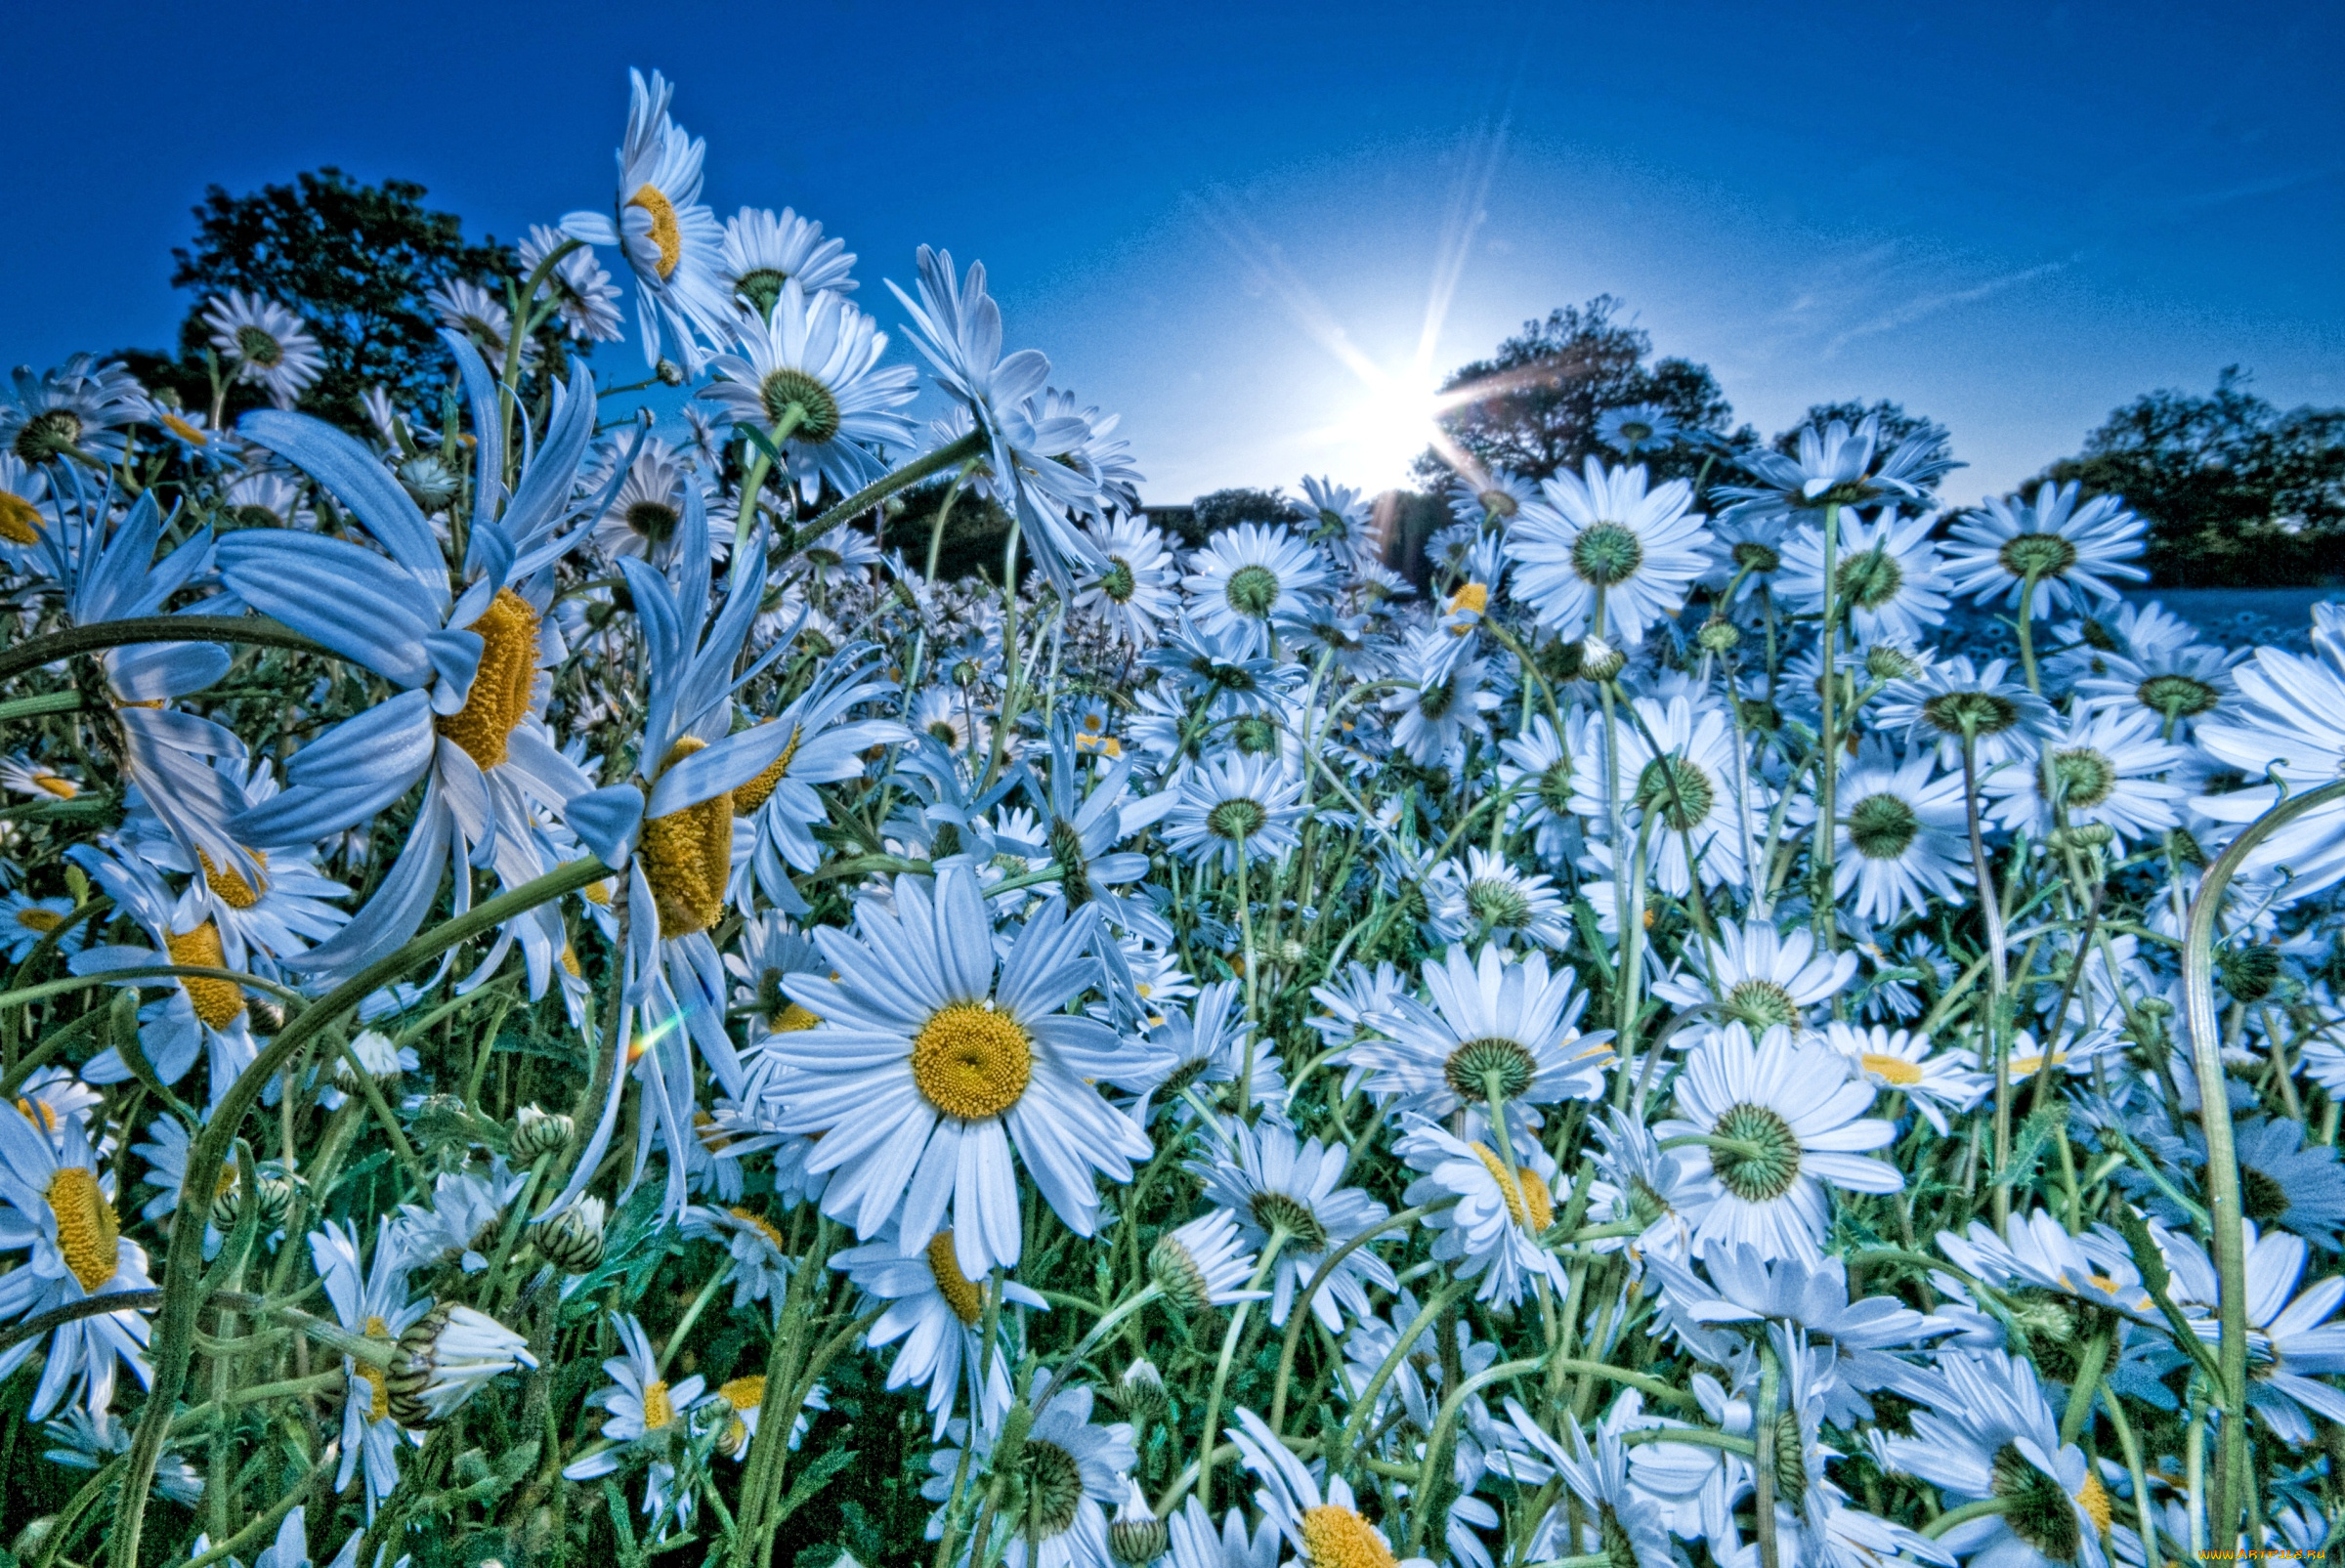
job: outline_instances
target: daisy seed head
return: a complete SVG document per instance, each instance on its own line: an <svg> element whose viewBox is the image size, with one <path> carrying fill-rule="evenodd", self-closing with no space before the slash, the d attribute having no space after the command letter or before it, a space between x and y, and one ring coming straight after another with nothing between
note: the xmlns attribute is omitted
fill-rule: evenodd
<svg viewBox="0 0 2345 1568"><path fill-rule="evenodd" d="M1375 1529L1353 1509L1337 1504L1325 1504L1303 1510L1300 1523L1304 1558L1314 1568L1397 1568L1393 1552Z"/></svg>
<svg viewBox="0 0 2345 1568"><path fill-rule="evenodd" d="M1770 1202L1788 1191L1799 1173L1802 1156L1797 1134L1778 1112L1744 1101L1729 1108L1713 1126L1712 1136L1730 1141L1735 1147L1714 1145L1709 1152L1714 1172L1730 1193L1749 1202Z"/></svg>
<svg viewBox="0 0 2345 1568"><path fill-rule="evenodd" d="M453 715L434 715L437 733L454 742L484 771L504 763L511 735L528 715L537 674L540 625L535 610L510 588L498 590L487 611L468 628L482 638L484 646L471 688L461 709Z"/></svg>

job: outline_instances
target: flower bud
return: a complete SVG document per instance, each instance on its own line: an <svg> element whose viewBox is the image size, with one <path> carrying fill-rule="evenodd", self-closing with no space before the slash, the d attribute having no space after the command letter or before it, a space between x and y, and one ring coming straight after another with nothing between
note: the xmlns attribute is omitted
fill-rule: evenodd
<svg viewBox="0 0 2345 1568"><path fill-rule="evenodd" d="M522 1337L474 1308L444 1302L430 1310L400 1336L397 1356L386 1377L390 1413L405 1427L420 1430L448 1418L468 1401L484 1381L521 1367L538 1365Z"/></svg>
<svg viewBox="0 0 2345 1568"><path fill-rule="evenodd" d="M542 1257L550 1264L573 1276L590 1272L602 1259L605 1250L606 1208L600 1198L584 1197L554 1218L535 1228L533 1240Z"/></svg>
<svg viewBox="0 0 2345 1568"><path fill-rule="evenodd" d="M1733 622L1722 616L1714 616L1704 623L1697 634L1697 641L1700 647L1710 652L1723 654L1731 650L1740 642L1741 633Z"/></svg>
<svg viewBox="0 0 2345 1568"><path fill-rule="evenodd" d="M1626 668L1626 655L1613 648L1600 637L1592 635L1583 641L1581 648L1581 674L1583 678L1599 683L1613 680Z"/></svg>
<svg viewBox="0 0 2345 1568"><path fill-rule="evenodd" d="M1160 1373L1153 1363L1143 1357L1134 1361L1126 1371L1112 1389L1113 1397L1125 1412L1135 1420L1161 1417L1169 1407L1169 1397Z"/></svg>
<svg viewBox="0 0 2345 1568"><path fill-rule="evenodd" d="M575 1122L568 1116L547 1113L533 1104L520 1107L511 1140L511 1149L515 1160L532 1163L540 1157L557 1153L569 1145L575 1135Z"/></svg>
<svg viewBox="0 0 2345 1568"><path fill-rule="evenodd" d="M395 474L399 482L420 508L428 513L447 505L454 498L459 487L457 479L436 455L424 454L409 459L399 466Z"/></svg>
<svg viewBox="0 0 2345 1568"><path fill-rule="evenodd" d="M683 385L687 377L681 366L671 360L661 358L657 363L655 372L659 380L665 386L674 387Z"/></svg>
<svg viewBox="0 0 2345 1568"><path fill-rule="evenodd" d="M1128 1495L1108 1528L1110 1552L1116 1562L1127 1568L1140 1568L1165 1554L1170 1543L1168 1524L1151 1512L1137 1483L1127 1477Z"/></svg>
<svg viewBox="0 0 2345 1568"><path fill-rule="evenodd" d="M1877 644L1867 650L1865 657L1865 667L1869 677L1882 681L1913 678L1920 673L1921 666L1918 660L1904 651L1883 644Z"/></svg>

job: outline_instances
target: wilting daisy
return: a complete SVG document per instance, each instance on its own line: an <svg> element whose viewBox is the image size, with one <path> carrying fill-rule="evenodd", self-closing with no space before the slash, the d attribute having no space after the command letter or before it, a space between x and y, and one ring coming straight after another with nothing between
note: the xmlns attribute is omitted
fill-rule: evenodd
<svg viewBox="0 0 2345 1568"><path fill-rule="evenodd" d="M891 911L868 901L858 908L854 934L825 926L812 933L839 978L792 975L783 983L789 996L824 1021L820 1028L778 1038L768 1050L785 1068L789 1103L780 1131L823 1134L808 1167L832 1173L823 1207L868 1239L900 1210L902 1233L915 1248L951 1222L959 1264L966 1278L1018 1261L1021 1242L1012 1144L1054 1212L1076 1235L1092 1235L1099 1213L1093 1171L1124 1182L1151 1145L1085 1081L1120 1079L1122 1047L1112 1029L1058 1009L1095 982L1096 911L1042 905L998 961L984 901L969 867L950 862L939 867L932 890L916 877L898 878Z"/></svg>
<svg viewBox="0 0 2345 1568"><path fill-rule="evenodd" d="M2124 1239L2112 1227L2099 1223L2074 1236L2051 1213L2040 1208L2026 1213L2013 1212L2000 1236L1983 1221L1974 1220L1962 1236L1942 1230L1936 1239L1940 1250L1968 1275L1997 1289L2029 1288L2142 1323L2164 1325Z"/></svg>
<svg viewBox="0 0 2345 1568"><path fill-rule="evenodd" d="M260 385L278 408L288 408L323 372L324 362L318 340L298 314L278 304L234 289L208 300L201 317L210 333L210 341L237 380Z"/></svg>
<svg viewBox="0 0 2345 1568"><path fill-rule="evenodd" d="M2149 573L2131 562L2143 552L2147 526L2115 496L2099 495L2078 508L2078 483L2039 486L2031 502L2015 495L1986 499L1981 511L1963 513L1951 530L1945 565L1949 590L1983 602L2019 606L2025 583L2036 584L2028 613L2032 619L2082 609L2092 600L2107 604L2119 598L2109 578L2145 582Z"/></svg>
<svg viewBox="0 0 2345 1568"><path fill-rule="evenodd" d="M592 251L580 248L570 252L554 263L543 285L556 304L556 315L563 331L576 342L590 343L618 340L625 336L618 287ZM559 231L538 223L533 225L516 248L523 276L533 274L568 237Z"/></svg>
<svg viewBox="0 0 2345 1568"><path fill-rule="evenodd" d="M667 353L695 372L705 360L697 335L722 343L736 315L718 280L723 233L711 210L700 201L704 145L676 126L666 110L673 88L655 70L648 86L639 70L630 70L630 111L624 141L618 153L618 185L615 213L572 212L563 219L563 231L591 244L619 246L638 282L640 322L647 365Z"/></svg>
<svg viewBox="0 0 2345 1568"><path fill-rule="evenodd" d="M1018 1459L1029 1500L1024 1525L1002 1531L1003 1568L1114 1568L1108 1549L1106 1508L1126 1497L1125 1475L1138 1461L1129 1423L1092 1424L1093 1390L1079 1384L1061 1389L1035 1417ZM930 1479L922 1485L921 1496L943 1504L952 1497L954 1477L964 1465L959 1446L938 1448L929 1458ZM995 1435L980 1428L975 1440L975 1458L991 1459ZM940 1508L928 1524L931 1540L942 1534L944 1509Z"/></svg>
<svg viewBox="0 0 2345 1568"><path fill-rule="evenodd" d="M1326 561L1284 527L1245 523L1215 533L1191 558L1183 585L1191 596L1189 614L1208 635L1224 635L1242 655L1252 656L1271 647L1282 624L1292 619L1306 602L1323 597L1334 585Z"/></svg>
<svg viewBox="0 0 2345 1568"><path fill-rule="evenodd" d="M718 284L740 312L745 328L767 322L786 283L794 282L808 295L826 291L851 294L858 286L850 275L857 257L836 237L825 239L822 224L806 219L786 206L778 216L770 210L746 207L726 221L715 273Z"/></svg>
<svg viewBox="0 0 2345 1568"><path fill-rule="evenodd" d="M1536 611L1539 622L1569 637L1584 633L1637 647L1649 626L1681 610L1687 587L1708 566L1712 545L1702 515L1690 510L1694 497L1689 483L1675 479L1648 492L1644 467L1608 468L1593 455L1587 459L1585 478L1562 472L1545 482L1540 500L1527 506L1507 532L1505 550L1516 564L1513 592Z"/></svg>
<svg viewBox="0 0 2345 1568"><path fill-rule="evenodd" d="M1224 873L1236 873L1242 861L1275 862L1300 845L1301 782L1274 758L1226 755L1186 765L1172 784L1176 800L1162 820L1162 831L1169 845L1192 865L1215 861Z"/></svg>
<svg viewBox="0 0 2345 1568"><path fill-rule="evenodd" d="M1650 843L1651 878L1663 892L1682 898L1692 888L1692 856L1698 856L1705 883L1739 883L1743 877L1745 845L1757 836L1750 819L1762 821L1771 799L1764 784L1735 764L1737 740L1727 714L1715 702L1694 703L1683 696L1662 700L1641 696L1633 705L1642 725L1619 725L1618 803L1626 826L1633 831L1644 814L1658 816ZM1604 753L1604 727L1590 724L1583 748L1575 756L1571 784L1583 817L1606 822L1615 779Z"/></svg>
<svg viewBox="0 0 2345 1568"><path fill-rule="evenodd" d="M1204 1183L1204 1198L1232 1213L1250 1250L1276 1254L1270 1275L1272 1326L1284 1326L1298 1294L1334 1250L1386 1217L1389 1211L1358 1187L1341 1186L1348 1152L1341 1142L1329 1147L1265 1120L1250 1127L1234 1121L1220 1123L1227 1147L1187 1165ZM1390 1292L1396 1283L1388 1266L1366 1246L1350 1250L1310 1302L1312 1312L1331 1334L1343 1334L1343 1316L1367 1317L1372 1310L1365 1284Z"/></svg>
<svg viewBox="0 0 2345 1568"><path fill-rule="evenodd" d="M1827 1227L1826 1185L1872 1193L1898 1191L1904 1180L1894 1165L1861 1156L1894 1140L1894 1124L1862 1117L1875 1095L1867 1083L1852 1082L1836 1050L1822 1041L1796 1042L1789 1028L1769 1028L1756 1044L1744 1025L1736 1021L1713 1033L1690 1052L1676 1086L1676 1117L1653 1127L1661 1141L1692 1139L1673 1152L1682 1171L1694 1184L1685 1208L1697 1255L1739 1244L1753 1245L1767 1257L1812 1256Z"/></svg>
<svg viewBox="0 0 2345 1568"><path fill-rule="evenodd" d="M102 1170L81 1118L70 1117L50 1136L23 1116L0 1114L0 1249L30 1249L28 1259L0 1278L0 1320L20 1321L108 1293L150 1290L146 1252L121 1233L110 1174ZM117 1311L73 1318L0 1354L0 1378L10 1375L37 1351L45 1351L44 1370L29 1406L29 1419L42 1420L55 1410L70 1385L79 1384L86 1408L103 1412L110 1403L120 1361L145 1382L152 1377L144 1356L149 1323L141 1311Z"/></svg>
<svg viewBox="0 0 2345 1568"><path fill-rule="evenodd" d="M655 436L643 436L624 476L595 523L591 536L594 546L608 558L637 557L664 570L672 561L684 517L684 487L697 487L705 502L707 484L676 451ZM730 540L710 532L710 554L721 557Z"/></svg>
<svg viewBox="0 0 2345 1568"><path fill-rule="evenodd" d="M1867 1030L1836 1021L1824 1027L1825 1040L1849 1062L1852 1073L1878 1089L1902 1094L1941 1136L1948 1134L1947 1112L1966 1113L1992 1087L1993 1079L1973 1069L1960 1052L1950 1051L1933 1056L1931 1041L1925 1037L1877 1025Z"/></svg>
<svg viewBox="0 0 2345 1568"><path fill-rule="evenodd" d="M1803 927L1781 933L1771 922L1750 921L1722 925L1717 947L1704 946L1699 958L1709 967L1707 988L1691 976L1681 976L1656 984L1653 994L1691 1008L1714 1000L1724 1015L1761 1033L1779 1027L1800 1031L1809 1012L1848 987L1856 974L1857 960L1854 953L1817 952L1813 933Z"/></svg>
<svg viewBox="0 0 2345 1568"><path fill-rule="evenodd" d="M1162 532L1141 514L1121 515L1091 530L1092 549L1100 565L1079 578L1076 604L1080 608L1102 616L1131 647L1146 648L1156 643L1160 627L1170 620L1178 605L1174 589L1176 572Z"/></svg>
<svg viewBox="0 0 2345 1568"><path fill-rule="evenodd" d="M1856 641L1867 646L1880 641L1906 648L1917 646L1928 632L1943 622L1946 601L1939 571L1939 551L1931 536L1934 522L1926 515L1904 519L1891 506L1868 521L1854 513L1842 515L1833 580L1833 600ZM1820 615L1825 605L1821 529L1795 528L1783 548L1776 592L1800 611Z"/></svg>
<svg viewBox="0 0 2345 1568"><path fill-rule="evenodd" d="M1547 1279L1557 1293L1569 1289L1561 1259L1541 1246L1541 1237L1555 1222L1556 1164L1536 1140L1514 1140L1511 1146L1517 1165L1511 1168L1490 1141L1467 1142L1420 1117L1407 1121L1395 1151L1412 1168L1425 1172L1403 1195L1411 1206L1456 1197L1456 1205L1427 1220L1440 1234L1433 1243L1432 1256L1457 1262L1457 1278L1481 1280L1475 1299L1504 1308L1519 1303L1534 1277Z"/></svg>
<svg viewBox="0 0 2345 1568"><path fill-rule="evenodd" d="M836 291L806 292L793 278L783 283L767 317L737 331L740 351L716 357L711 367L716 378L702 394L738 421L781 432L777 444L802 494L811 499L826 479L842 493L853 493L886 471L877 447L901 449L912 443L911 423L894 411L912 401L917 373L912 366L879 363L888 340L872 319Z"/></svg>
<svg viewBox="0 0 2345 1568"><path fill-rule="evenodd" d="M1997 659L1976 666L1966 655L1936 661L1910 677L1893 681L1880 698L1874 719L1880 733L1903 732L1911 742L1937 743L1941 766L1960 767L1966 742L1974 747L1978 773L1983 779L1999 764L2033 757L2035 738L2055 725L2051 706L2025 686L2009 679L2010 661Z"/></svg>
<svg viewBox="0 0 2345 1568"><path fill-rule="evenodd" d="M372 1268L362 1268L357 1227L327 1221L309 1239L314 1261L337 1319L346 1332L393 1343L429 1309L429 1301L409 1301L400 1250L387 1218L379 1223ZM398 1450L403 1441L421 1446L424 1433L405 1428L392 1415L386 1371L346 1355L342 1365L347 1379L341 1436L342 1458L335 1484L337 1492L346 1490L362 1463L366 1516L370 1521L381 1502L399 1483Z"/></svg>
<svg viewBox="0 0 2345 1568"><path fill-rule="evenodd" d="M1965 806L1960 774L1939 774L1934 751L1924 747L1902 757L1882 745L1865 748L1836 781L1837 827L1833 892L1846 901L1854 889L1854 911L1866 919L1891 923L1906 911L1922 916L1939 901L1958 901L1957 885L1971 882Z"/></svg>
<svg viewBox="0 0 2345 1568"><path fill-rule="evenodd" d="M774 1222L746 1207L695 1207L686 1209L681 1227L685 1234L716 1243L725 1249L733 1265L732 1304L737 1313L756 1302L766 1302L776 1327L786 1300L788 1278L794 1264L783 1236Z"/></svg>
<svg viewBox="0 0 2345 1568"><path fill-rule="evenodd" d="M1999 770L1983 781L1993 821L2010 829L2024 828L2041 839L2064 818L2070 826L2103 825L2113 830L2118 845L2179 826L2184 788L2160 777L2187 761L2186 749L2157 738L2158 719L2145 708L2086 709L2071 716L2063 728L2045 736L2043 761L2032 767L2018 763Z"/></svg>
<svg viewBox="0 0 2345 1568"><path fill-rule="evenodd" d="M1507 944L1524 938L1559 952L1570 943L1572 929L1565 904L1549 875L1521 870L1504 858L1475 846L1468 848L1464 862L1442 861L1425 876L1423 888L1428 913L1426 928L1432 939L1442 944L1493 940Z"/></svg>
<svg viewBox="0 0 2345 1568"><path fill-rule="evenodd" d="M2103 1568L2101 1538L2111 1524L2112 1501L2079 1447L2061 1443L2056 1420L2029 1362L2006 1354L1942 1355L1930 1407L1911 1415L1912 1437L1886 1437L1877 1450L1883 1468L1920 1478L1942 1489L1948 1502L1998 1502L2002 1509L1954 1525L1938 1539L1967 1560L2017 1568Z"/></svg>
<svg viewBox="0 0 2345 1568"><path fill-rule="evenodd" d="M1262 1482L1255 1502L1309 1568L1431 1568L1425 1558L1412 1558L1398 1564L1387 1539L1359 1512L1351 1487L1340 1473L1329 1477L1325 1485L1295 1456L1259 1417L1242 1407L1234 1412L1238 1425L1226 1431L1240 1451L1241 1462Z"/></svg>
<svg viewBox="0 0 2345 1568"><path fill-rule="evenodd" d="M1013 1401L1009 1375L1014 1354L1006 1334L996 1343L980 1384L980 1363L984 1361L982 1334L989 1285L982 1269L974 1281L960 1270L952 1230L939 1231L921 1246L907 1250L891 1226L872 1244L839 1251L830 1262L866 1293L889 1304L866 1340L874 1349L902 1340L885 1380L890 1390L918 1383L927 1387L926 1406L935 1422L931 1440L942 1438L964 1388L981 1431L994 1431ZM1047 1303L1031 1290L1005 1278L1002 1282L1002 1303L1047 1311Z"/></svg>

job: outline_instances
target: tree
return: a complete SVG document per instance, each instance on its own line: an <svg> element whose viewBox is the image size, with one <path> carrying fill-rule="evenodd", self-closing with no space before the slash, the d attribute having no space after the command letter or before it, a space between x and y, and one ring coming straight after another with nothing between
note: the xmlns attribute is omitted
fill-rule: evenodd
<svg viewBox="0 0 2345 1568"><path fill-rule="evenodd" d="M2042 478L2078 482L2086 492L2117 494L2151 525L2148 566L2161 587L2208 583L2271 585L2319 581L2345 573L2345 408L2301 407L2283 412L2246 389L2249 377L2235 365L2223 370L2211 395L2199 396L2169 389L2151 392L2118 408L2086 438L2082 454L2054 463Z"/></svg>
<svg viewBox="0 0 2345 1568"><path fill-rule="evenodd" d="M1180 542L1191 549L1201 545L1213 534L1241 523L1274 524L1298 521L1302 515L1300 504L1286 496L1278 487L1267 490L1233 487L1197 497L1185 526L1180 529Z"/></svg>
<svg viewBox="0 0 2345 1568"><path fill-rule="evenodd" d="M515 275L513 253L490 237L468 241L458 216L425 208L423 185L398 180L360 185L330 165L238 197L214 185L193 212L198 226L192 249L174 248L173 285L201 291L182 327L178 365L140 355L132 367L177 388L188 402L210 400L203 356L211 331L202 319L203 301L232 287L272 299L300 313L320 342L327 369L302 400L303 408L347 423L361 419L359 397L370 386L383 385L401 408L436 410L449 363L427 294L454 279L483 283L502 299L502 280ZM247 387L238 391L232 408L258 401Z"/></svg>
<svg viewBox="0 0 2345 1568"><path fill-rule="evenodd" d="M1950 438L1946 429L1928 417L1909 413L1896 401L1882 399L1868 404L1859 401L1844 401L1811 405L1797 425L1776 435L1770 444L1774 450L1785 455L1796 455L1800 430L1810 427L1821 428L1836 419L1854 428L1866 417L1878 417L1882 449L1888 449L1916 435L1934 436L1941 445ZM1924 482L1924 488L1935 490L1942 475Z"/></svg>
<svg viewBox="0 0 2345 1568"><path fill-rule="evenodd" d="M1500 344L1495 356L1461 366L1441 387L1445 394L1472 388L1476 395L1440 419L1454 441L1485 466L1506 468L1532 480L1544 479L1601 450L1597 421L1608 409L1648 403L1663 407L1687 431L1722 439L1732 407L1706 366L1675 357L1652 361L1649 333L1615 318L1624 302L1602 294L1581 307L1559 307ZM1703 457L1691 443L1674 447L1644 455L1657 479L1696 473ZM1438 481L1448 470L1435 453L1428 451L1416 464L1421 475Z"/></svg>

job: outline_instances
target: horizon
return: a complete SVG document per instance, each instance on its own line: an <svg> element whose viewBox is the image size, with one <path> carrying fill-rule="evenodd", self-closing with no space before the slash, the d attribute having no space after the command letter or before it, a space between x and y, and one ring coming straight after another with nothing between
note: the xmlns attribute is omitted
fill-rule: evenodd
<svg viewBox="0 0 2345 1568"><path fill-rule="evenodd" d="M956 12L901 7L881 37L853 6L790 34L776 61L710 47L759 13L706 4L660 14L571 8L551 33L523 18L422 7L413 33L386 42L356 17L263 6L231 36L135 25L140 7L27 18L5 72L21 124L20 206L42 214L41 240L0 261L10 363L169 344L193 299L166 281L206 186L241 192L330 163L364 181L415 179L431 204L504 241L575 208L607 206L630 64L669 74L678 120L708 144L704 197L721 217L745 205L796 207L859 254L856 296L909 358L885 277L907 282L917 242L987 262L1014 347L1042 348L1058 384L1122 416L1153 505L1238 486L1294 490L1304 472L1381 491L1423 447L1399 441L1430 384L1555 307L1613 293L1662 355L1701 361L1765 439L1818 402L1889 398L1948 427L1964 468L1947 477L1947 505L2004 491L2072 452L2110 410L2157 387L2204 393L2233 362L2276 404L2345 403L2345 312L2336 285L2345 108L2321 86L2345 57L2338 15L2301 7L2247 39L2180 8L1996 7L1923 21L1686 5L1631 19L1467 5L1442 14L1464 46L1427 61L1421 21L1391 8L1241 13L1019 13L946 50L891 47L942 37ZM259 35L306 67L262 92L237 79ZM635 379L633 340L596 354L601 380ZM164 104L164 121L108 104Z"/></svg>

